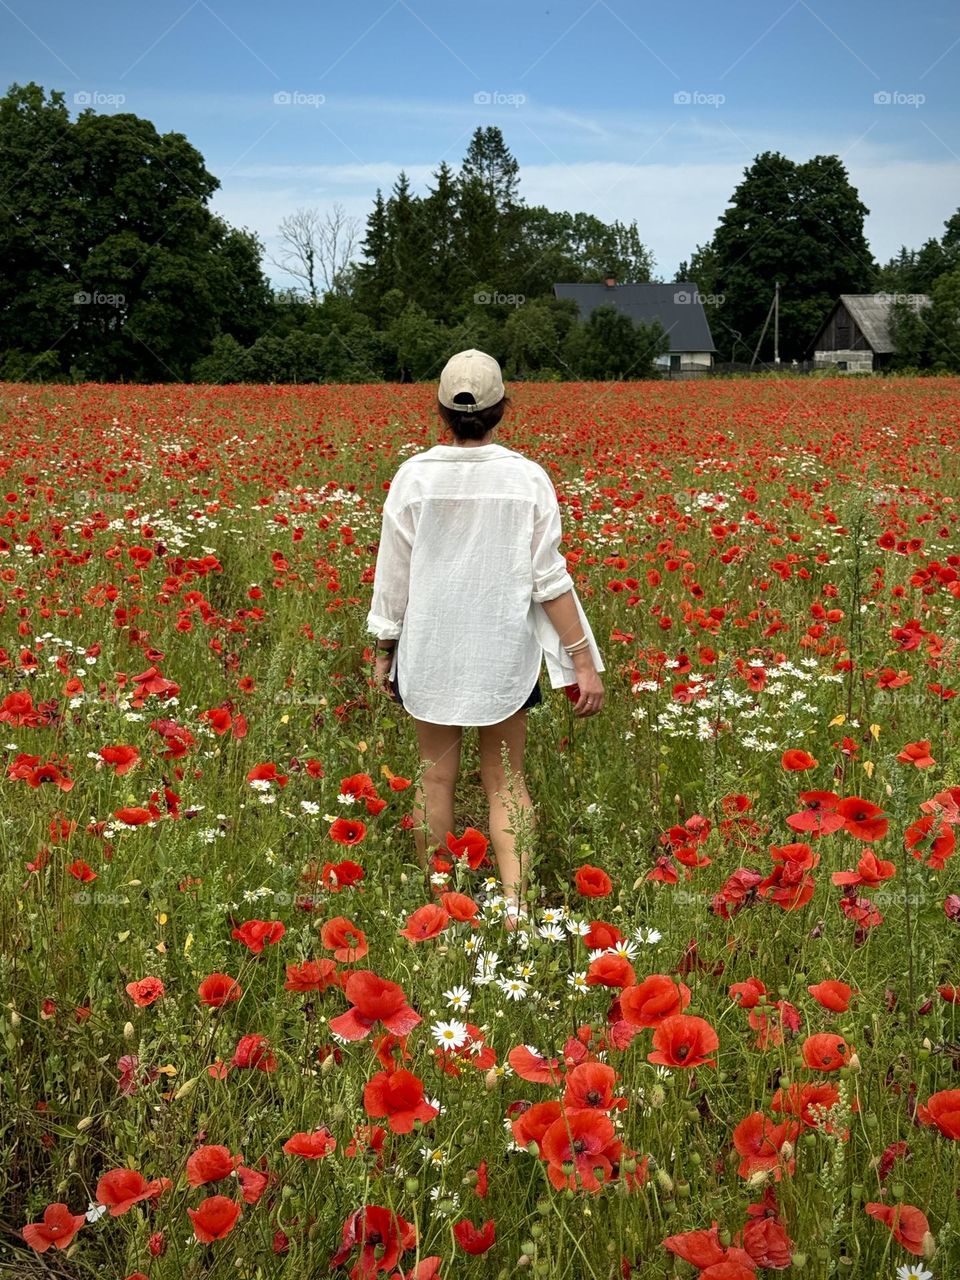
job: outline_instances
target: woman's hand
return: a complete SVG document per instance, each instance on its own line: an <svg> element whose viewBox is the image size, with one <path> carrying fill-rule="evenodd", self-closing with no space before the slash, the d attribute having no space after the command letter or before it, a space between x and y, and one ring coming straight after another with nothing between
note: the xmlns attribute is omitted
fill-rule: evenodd
<svg viewBox="0 0 960 1280"><path fill-rule="evenodd" d="M389 673L393 657L392 651L378 651L375 658L374 669L374 682L377 689L386 693L394 702L398 701L389 680Z"/></svg>
<svg viewBox="0 0 960 1280"><path fill-rule="evenodd" d="M589 666L585 664L577 670L577 684L580 691L580 696L574 708L574 716L585 717L597 714L603 708L604 696L604 688L599 674L590 659Z"/></svg>

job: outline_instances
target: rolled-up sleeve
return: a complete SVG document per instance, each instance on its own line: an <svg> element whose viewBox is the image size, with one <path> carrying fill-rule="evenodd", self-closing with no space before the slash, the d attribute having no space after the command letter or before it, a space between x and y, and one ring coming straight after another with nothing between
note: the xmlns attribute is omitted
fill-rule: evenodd
<svg viewBox="0 0 960 1280"><path fill-rule="evenodd" d="M531 549L533 575L532 598L535 603L553 599L574 588L573 580L567 569L566 559L559 550L559 544L562 534L559 506L552 483L544 472L543 484L538 486Z"/></svg>
<svg viewBox="0 0 960 1280"><path fill-rule="evenodd" d="M381 532L376 563L371 604L366 623L366 630L379 639L399 638L408 598L411 554L415 533L415 527L411 505L402 506L392 487L384 503Z"/></svg>

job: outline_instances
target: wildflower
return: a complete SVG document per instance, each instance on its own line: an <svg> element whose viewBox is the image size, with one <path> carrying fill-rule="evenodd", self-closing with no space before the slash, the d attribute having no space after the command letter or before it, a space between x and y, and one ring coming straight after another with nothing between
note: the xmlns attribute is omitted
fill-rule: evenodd
<svg viewBox="0 0 960 1280"><path fill-rule="evenodd" d="M917 1116L922 1124L935 1126L945 1137L960 1141L960 1088L933 1093L926 1103L917 1106Z"/></svg>
<svg viewBox="0 0 960 1280"><path fill-rule="evenodd" d="M577 870L575 877L576 888L581 895L588 897L607 897L612 891L613 885L609 876L600 868L586 864Z"/></svg>
<svg viewBox="0 0 960 1280"><path fill-rule="evenodd" d="M496 1237L494 1219L487 1220L481 1229L477 1229L470 1220L465 1219L453 1225L453 1231L458 1243L464 1251L472 1255L478 1255L487 1252L495 1242Z"/></svg>
<svg viewBox="0 0 960 1280"><path fill-rule="evenodd" d="M214 973L207 976L200 984L198 988L198 995L201 1002L209 1007L220 1007L225 1004L239 1000L242 993L240 985L228 975L220 973Z"/></svg>
<svg viewBox="0 0 960 1280"><path fill-rule="evenodd" d="M390 1130L400 1134L412 1132L415 1121L427 1122L439 1114L439 1109L426 1101L422 1082L414 1073L401 1069L377 1072L365 1086L363 1100L365 1110L370 1118L386 1118Z"/></svg>
<svg viewBox="0 0 960 1280"><path fill-rule="evenodd" d="M933 1273L923 1268L909 1264L903 1264L897 1268L896 1276L898 1280L934 1280Z"/></svg>
<svg viewBox="0 0 960 1280"><path fill-rule="evenodd" d="M279 921L265 921L251 920L232 930L231 937L244 943L253 955L262 953L266 944L275 944L283 938L287 928Z"/></svg>
<svg viewBox="0 0 960 1280"><path fill-rule="evenodd" d="M216 1195L204 1199L196 1210L188 1208L187 1212L193 1222L196 1239L202 1243L211 1243L227 1236L234 1228L241 1214L241 1206L224 1195Z"/></svg>
<svg viewBox="0 0 960 1280"><path fill-rule="evenodd" d="M413 912L407 919L406 927L399 931L400 935L415 943L436 938L446 927L450 919L449 913L442 907L435 904L426 904Z"/></svg>
<svg viewBox="0 0 960 1280"><path fill-rule="evenodd" d="M165 994L165 989L162 980L155 977L149 976L142 979L128 983L124 989L138 1007L148 1007Z"/></svg>
<svg viewBox="0 0 960 1280"><path fill-rule="evenodd" d="M468 1007L471 1001L471 994L468 988L461 986L457 986L443 993L445 999L450 1007L457 1011L465 1011Z"/></svg>
<svg viewBox="0 0 960 1280"><path fill-rule="evenodd" d="M406 1035L423 1020L409 1005L402 990L398 985L381 978L370 970L359 970L350 974L345 985L345 993L352 1006L347 1012L332 1019L329 1024L331 1032L346 1040L360 1040L366 1037L377 1021L381 1021L388 1030L398 1035Z"/></svg>
<svg viewBox="0 0 960 1280"><path fill-rule="evenodd" d="M41 1222L30 1224L21 1229L20 1233L25 1242L38 1253L44 1253L52 1246L60 1250L66 1249L71 1243L78 1230L86 1223L84 1215L74 1215L70 1213L67 1205L58 1202L47 1206Z"/></svg>
<svg viewBox="0 0 960 1280"><path fill-rule="evenodd" d="M663 974L655 974L645 979L638 985L625 987L619 998L620 1017L634 1027L655 1027L670 1016L679 1014L690 1004L691 991L683 982Z"/></svg>
<svg viewBox="0 0 960 1280"><path fill-rule="evenodd" d="M665 1019L656 1026L653 1037L654 1052L647 1055L648 1061L670 1067L685 1068L715 1065L715 1059L706 1056L719 1047L719 1039L714 1029L702 1018L680 1014L676 1014Z"/></svg>
<svg viewBox="0 0 960 1280"><path fill-rule="evenodd" d="M345 963L351 963L360 959L369 952L364 932L344 916L337 916L325 922L321 929L321 944L325 950L332 951L335 959Z"/></svg>
<svg viewBox="0 0 960 1280"><path fill-rule="evenodd" d="M156 1179L148 1182L139 1171L126 1168L117 1168L102 1175L98 1181L95 1194L97 1202L107 1206L111 1216L119 1216L126 1213L134 1204L147 1199L156 1199L172 1185L169 1178Z"/></svg>
<svg viewBox="0 0 960 1280"><path fill-rule="evenodd" d="M923 1212L915 1206L908 1204L886 1205L874 1202L864 1204L865 1212L887 1226L899 1244L914 1255L923 1256L925 1252L925 1240L930 1236L929 1223Z"/></svg>
<svg viewBox="0 0 960 1280"><path fill-rule="evenodd" d="M529 990L529 984L517 978L505 978L497 981L497 986L510 1000L519 1001L525 998Z"/></svg>
<svg viewBox="0 0 960 1280"><path fill-rule="evenodd" d="M439 1046L445 1049L458 1049L466 1042L468 1034L467 1024L457 1021L437 1022L431 1028L431 1033Z"/></svg>
<svg viewBox="0 0 960 1280"><path fill-rule="evenodd" d="M282 1149L287 1155L297 1155L303 1158L312 1160L323 1159L336 1149L336 1140L326 1126L322 1126L312 1132L298 1132L285 1142Z"/></svg>

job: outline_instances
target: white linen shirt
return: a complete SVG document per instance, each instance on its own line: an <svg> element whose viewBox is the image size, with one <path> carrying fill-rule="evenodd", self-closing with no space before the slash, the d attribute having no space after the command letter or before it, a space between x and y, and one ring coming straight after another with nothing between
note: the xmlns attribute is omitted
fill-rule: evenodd
<svg viewBox="0 0 960 1280"><path fill-rule="evenodd" d="M466 727L499 723L522 707L539 677L544 656L553 689L576 682L575 668L541 605L571 590L597 671L605 670L592 631L581 606L559 545L562 532L559 508L552 480L539 464L517 452L493 443L480 446L437 445L405 460L395 474L385 499L367 631L382 639L397 638L389 677L399 677L400 695L409 714L426 722Z"/></svg>

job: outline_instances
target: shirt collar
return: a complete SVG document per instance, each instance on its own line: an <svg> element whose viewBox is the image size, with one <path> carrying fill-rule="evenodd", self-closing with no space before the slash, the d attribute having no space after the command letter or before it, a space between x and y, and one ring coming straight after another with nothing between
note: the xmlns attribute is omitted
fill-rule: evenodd
<svg viewBox="0 0 960 1280"><path fill-rule="evenodd" d="M499 444L493 442L486 445L466 447L440 444L434 446L426 452L431 456L439 459L459 461L472 459L478 461L488 459L511 451Z"/></svg>

